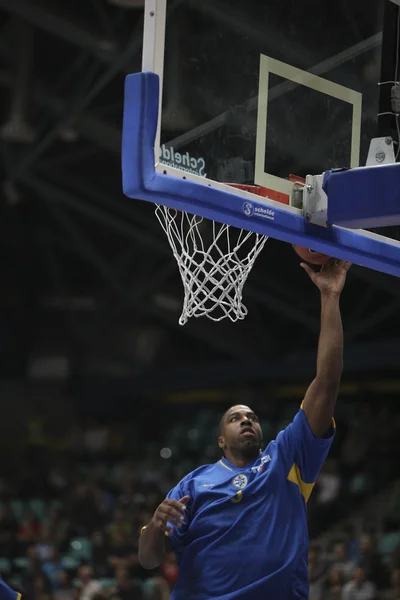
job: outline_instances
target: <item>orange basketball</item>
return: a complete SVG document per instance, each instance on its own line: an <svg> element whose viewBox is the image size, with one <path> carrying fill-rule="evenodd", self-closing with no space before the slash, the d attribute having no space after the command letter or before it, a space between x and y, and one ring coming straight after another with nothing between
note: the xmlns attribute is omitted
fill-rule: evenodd
<svg viewBox="0 0 400 600"><path fill-rule="evenodd" d="M327 263L330 258L328 255L295 245L293 245L295 252L306 262L312 264L319 265L323 265Z"/></svg>

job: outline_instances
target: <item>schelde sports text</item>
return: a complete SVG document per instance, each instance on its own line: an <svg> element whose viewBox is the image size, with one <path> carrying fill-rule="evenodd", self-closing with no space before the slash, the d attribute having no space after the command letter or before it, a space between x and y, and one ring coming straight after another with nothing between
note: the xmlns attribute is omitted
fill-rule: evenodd
<svg viewBox="0 0 400 600"><path fill-rule="evenodd" d="M197 158L191 157L187 151L184 155L174 151L173 147L166 148L164 143L161 147L160 157L160 161L164 164L177 168L184 171L193 173L201 176L206 177L205 168L205 161L203 157Z"/></svg>

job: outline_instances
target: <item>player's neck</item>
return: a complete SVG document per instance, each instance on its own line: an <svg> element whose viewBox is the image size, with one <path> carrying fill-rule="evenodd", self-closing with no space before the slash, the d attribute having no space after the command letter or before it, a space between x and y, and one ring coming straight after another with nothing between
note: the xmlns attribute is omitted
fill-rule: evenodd
<svg viewBox="0 0 400 600"><path fill-rule="evenodd" d="M258 456L255 456L249 459L248 457L238 456L234 455L230 452L226 452L225 457L228 462L234 466L238 468L243 468L254 461L257 457Z"/></svg>

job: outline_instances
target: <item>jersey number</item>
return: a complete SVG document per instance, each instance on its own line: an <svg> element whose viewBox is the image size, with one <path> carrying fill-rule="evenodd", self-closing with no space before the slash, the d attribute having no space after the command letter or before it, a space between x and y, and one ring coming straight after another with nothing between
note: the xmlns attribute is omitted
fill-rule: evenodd
<svg viewBox="0 0 400 600"><path fill-rule="evenodd" d="M242 490L239 490L231 500L231 502L236 503L238 503L242 501L243 495Z"/></svg>

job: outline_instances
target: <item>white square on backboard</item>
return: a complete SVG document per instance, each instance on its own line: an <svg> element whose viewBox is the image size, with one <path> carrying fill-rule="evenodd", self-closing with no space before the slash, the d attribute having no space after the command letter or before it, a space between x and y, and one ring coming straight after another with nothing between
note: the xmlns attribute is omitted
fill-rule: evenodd
<svg viewBox="0 0 400 600"><path fill-rule="evenodd" d="M350 166L352 168L359 166L361 124L362 94L349 88L332 82L311 73L292 66L280 61L261 54L260 63L257 127L255 170L255 184L269 188L284 194L291 195L294 184L285 179L265 173L265 161L267 130L268 93L269 83L269 74L272 73L285 79L343 101L353 105L352 122Z"/></svg>

